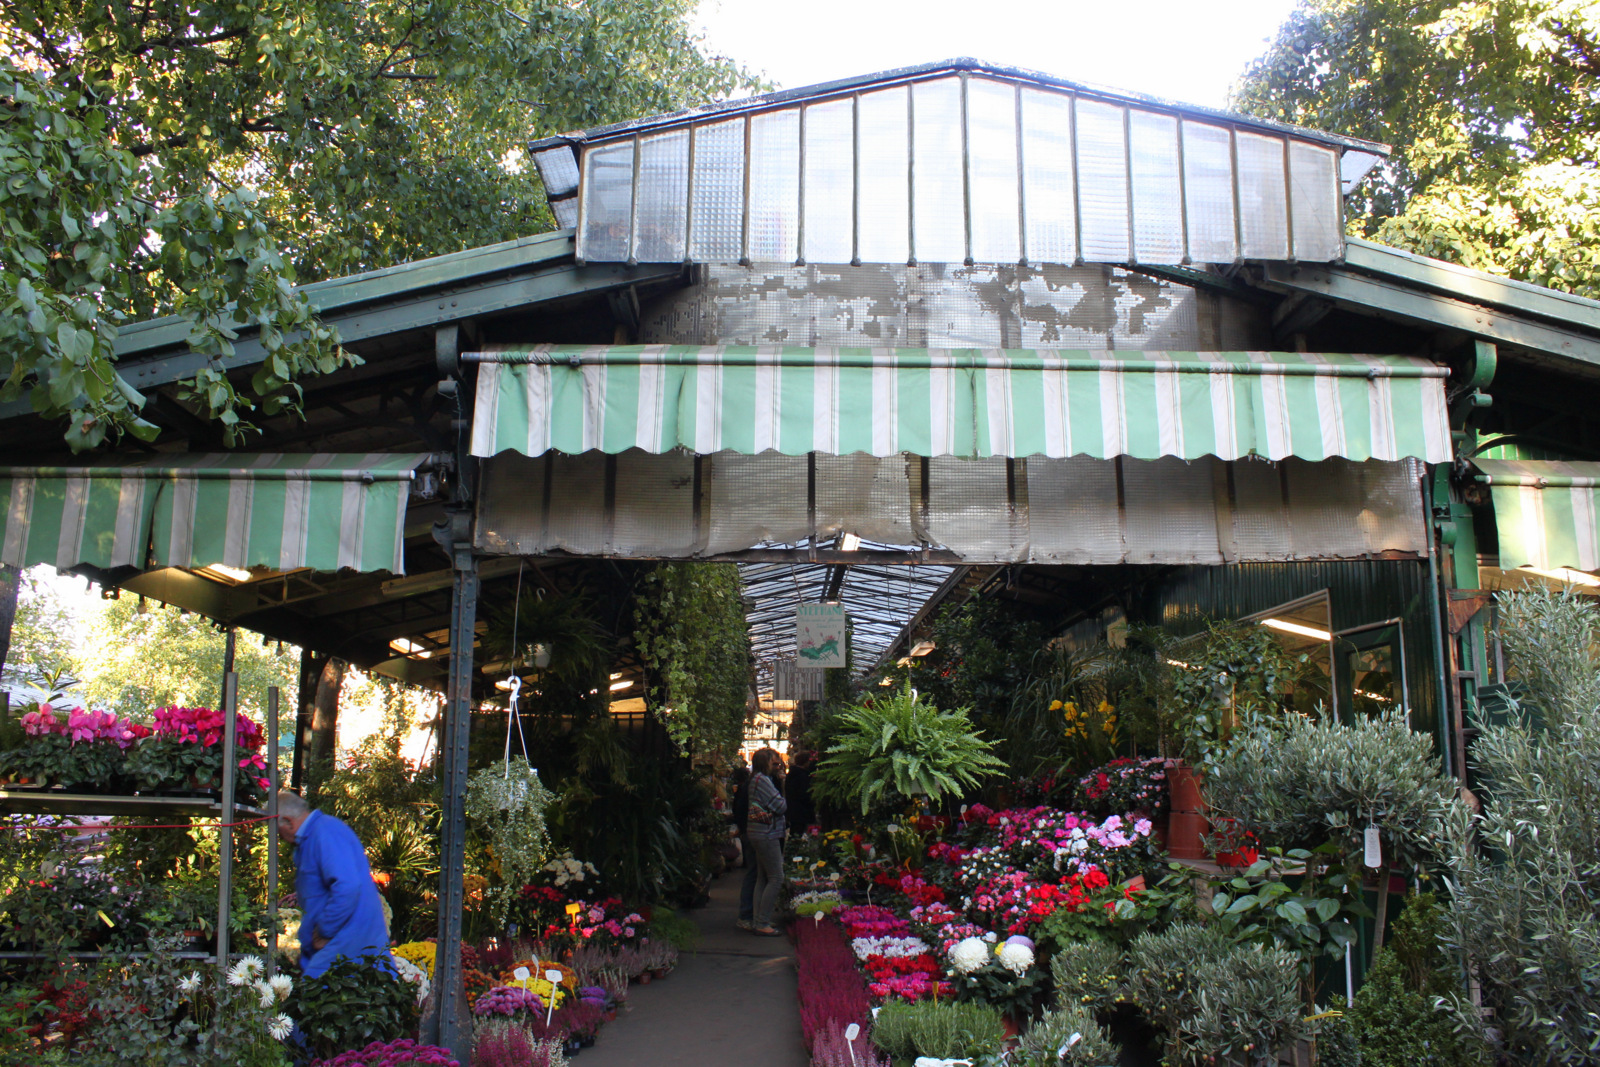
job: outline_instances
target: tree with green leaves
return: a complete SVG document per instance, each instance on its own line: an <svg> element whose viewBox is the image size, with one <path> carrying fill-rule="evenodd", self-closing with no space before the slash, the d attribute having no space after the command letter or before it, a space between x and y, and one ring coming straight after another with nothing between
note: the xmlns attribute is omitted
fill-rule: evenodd
<svg viewBox="0 0 1600 1067"><path fill-rule="evenodd" d="M1600 293L1600 135L1600 5L1584 0L1302 0L1267 51L1252 64L1235 93L1234 106L1251 114L1392 144L1395 154L1368 178L1350 202L1350 232L1469 267L1591 296Z"/></svg>
<svg viewBox="0 0 1600 1067"><path fill-rule="evenodd" d="M119 325L164 314L181 315L194 351L226 357L241 327L258 326L268 356L244 392L213 362L191 381L183 399L199 414L221 420L231 443L240 439L256 404L269 414L297 405L301 379L355 363L293 285L553 229L525 144L541 135L702 103L753 83L734 63L704 55L685 27L693 0L365 0L263 0L246 4L149 0L99 5L82 0L14 0L0 15L0 401L28 397L37 412L66 419L66 442L77 451L129 434L153 438L159 430L141 415L146 400L117 373L114 348Z"/></svg>

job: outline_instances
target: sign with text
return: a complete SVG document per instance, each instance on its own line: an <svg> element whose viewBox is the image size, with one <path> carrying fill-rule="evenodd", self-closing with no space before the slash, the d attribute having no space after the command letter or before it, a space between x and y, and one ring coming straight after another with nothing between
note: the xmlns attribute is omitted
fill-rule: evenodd
<svg viewBox="0 0 1600 1067"><path fill-rule="evenodd" d="M797 665L809 668L845 668L846 618L843 606L838 604L802 604L797 607L796 624Z"/></svg>
<svg viewBox="0 0 1600 1067"><path fill-rule="evenodd" d="M795 660L781 660L774 663L774 700L821 701L824 695L824 674L820 668L798 666Z"/></svg>

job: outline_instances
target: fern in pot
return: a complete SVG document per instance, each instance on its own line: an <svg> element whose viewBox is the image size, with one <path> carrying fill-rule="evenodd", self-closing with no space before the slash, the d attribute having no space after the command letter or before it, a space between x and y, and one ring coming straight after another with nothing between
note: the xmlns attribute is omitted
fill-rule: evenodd
<svg viewBox="0 0 1600 1067"><path fill-rule="evenodd" d="M1004 763L992 753L992 744L973 728L966 709L944 711L922 700L909 685L898 692L840 712L836 739L817 768L813 787L820 799L843 805L858 804L864 816L876 804L900 798L908 801L924 798L935 805L947 796L959 795L979 785L986 776L1004 769Z"/></svg>

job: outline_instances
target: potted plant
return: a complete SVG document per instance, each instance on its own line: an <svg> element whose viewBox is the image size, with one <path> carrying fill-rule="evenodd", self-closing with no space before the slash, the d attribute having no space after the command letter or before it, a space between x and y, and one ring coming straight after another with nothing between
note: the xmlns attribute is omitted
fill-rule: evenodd
<svg viewBox="0 0 1600 1067"><path fill-rule="evenodd" d="M841 723L835 741L816 770L813 787L818 798L840 804L858 803L864 816L876 802L927 800L931 805L975 787L986 777L1005 768L991 750L993 745L972 728L966 708L946 712L924 702L909 685L900 691L840 712Z"/></svg>
<svg viewBox="0 0 1600 1067"><path fill-rule="evenodd" d="M17 742L0 753L0 768L15 784L42 787L53 785L66 787L69 791L120 792L127 791L126 750L150 730L107 711L91 711L80 708L59 712L46 704L34 706L13 725L6 728Z"/></svg>
<svg viewBox="0 0 1600 1067"><path fill-rule="evenodd" d="M127 769L142 793L178 793L216 790L221 784L225 722L223 712L206 708L165 707L156 710L153 730L128 754ZM240 799L251 795L255 787L266 788L264 755L260 752L266 741L259 727L244 714L236 712L235 739L240 774L236 785Z"/></svg>

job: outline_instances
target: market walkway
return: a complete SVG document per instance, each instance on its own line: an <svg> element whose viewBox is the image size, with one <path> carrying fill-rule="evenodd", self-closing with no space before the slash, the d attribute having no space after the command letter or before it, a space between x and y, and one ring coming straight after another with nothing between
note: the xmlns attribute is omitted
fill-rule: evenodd
<svg viewBox="0 0 1600 1067"><path fill-rule="evenodd" d="M696 921L703 934L698 952L686 954L667 980L631 988L627 1009L613 1023L602 1028L596 1044L573 1059L574 1067L734 1067L757 1062L762 1067L808 1067L798 1017L793 946L787 938L761 938L736 929L738 891L743 872L734 870L713 882L709 906L685 913Z"/></svg>

